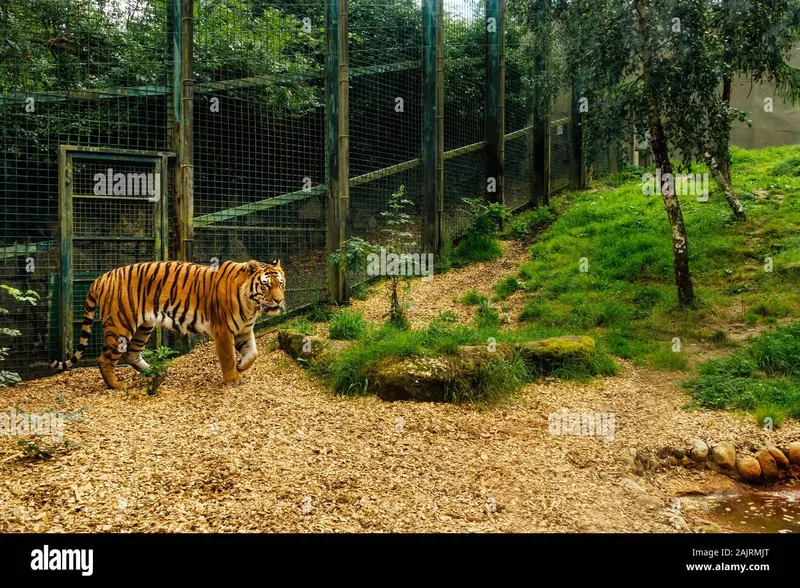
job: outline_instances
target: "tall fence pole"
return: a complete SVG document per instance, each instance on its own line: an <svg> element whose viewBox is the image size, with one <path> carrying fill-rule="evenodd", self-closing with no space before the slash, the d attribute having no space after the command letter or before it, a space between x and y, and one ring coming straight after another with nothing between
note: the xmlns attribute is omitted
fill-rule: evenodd
<svg viewBox="0 0 800 588"><path fill-rule="evenodd" d="M439 254L443 248L444 186L444 55L444 0L436 0L436 90L437 94L436 127L436 159L437 181L437 213L434 221L437 235L434 253Z"/></svg>
<svg viewBox="0 0 800 588"><path fill-rule="evenodd" d="M437 27L438 21L437 16L438 0L422 0L423 41L422 62L422 143L421 147L423 196L424 205L423 234L423 250L427 253L438 252L441 226L439 211L438 184L438 172L437 168L439 148L438 116L437 42L438 36Z"/></svg>
<svg viewBox="0 0 800 588"><path fill-rule="evenodd" d="M586 166L584 144L584 134L582 106L582 80L574 79L572 88L571 121L571 136L572 149L570 178L573 189L581 190L587 188Z"/></svg>
<svg viewBox="0 0 800 588"><path fill-rule="evenodd" d="M533 161L534 185L534 202L536 206L542 205L549 206L550 188L550 123L548 114L545 109L545 102L543 98L542 79L545 73L545 63L544 56L541 50L536 53L534 60L534 138ZM548 3L542 2L542 7L538 16L543 30L548 17Z"/></svg>
<svg viewBox="0 0 800 588"><path fill-rule="evenodd" d="M175 180L176 208L178 221L177 242L173 248L180 260L191 261L193 258L193 175L193 22L194 0L172 0L173 16L172 52L173 60L173 135L174 149L177 155L177 167Z"/></svg>
<svg viewBox="0 0 800 588"><path fill-rule="evenodd" d="M487 81L485 115L487 170L488 174L487 185L490 201L504 204L504 194L504 121L505 109L504 100L505 74L504 51L504 0L487 0L486 13L487 61L486 77Z"/></svg>
<svg viewBox="0 0 800 588"><path fill-rule="evenodd" d="M349 236L349 78L348 51L348 0L326 0L326 24L325 28L326 50L325 86L326 90L326 130L325 134L326 156L326 249L329 254L343 249ZM349 301L350 296L348 275L345 268L328 267L328 288L332 300L338 303Z"/></svg>

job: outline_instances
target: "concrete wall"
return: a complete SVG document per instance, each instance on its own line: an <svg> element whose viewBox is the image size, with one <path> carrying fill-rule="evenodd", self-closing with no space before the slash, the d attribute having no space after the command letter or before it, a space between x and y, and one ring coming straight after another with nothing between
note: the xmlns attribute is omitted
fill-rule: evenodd
<svg viewBox="0 0 800 588"><path fill-rule="evenodd" d="M777 96L771 84L751 84L748 79L736 79L733 84L731 102L733 107L747 111L753 124L752 129L743 123L735 122L732 130L731 139L733 144L743 148L749 149L790 144L800 144L800 105L792 106ZM796 67L800 67L800 42L795 48L789 61ZM764 100L768 97L773 98L773 112L769 113L764 111Z"/></svg>

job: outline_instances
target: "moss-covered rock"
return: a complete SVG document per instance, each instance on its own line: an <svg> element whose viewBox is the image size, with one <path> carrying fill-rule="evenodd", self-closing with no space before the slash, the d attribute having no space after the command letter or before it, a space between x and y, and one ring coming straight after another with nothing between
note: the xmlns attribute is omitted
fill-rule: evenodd
<svg viewBox="0 0 800 588"><path fill-rule="evenodd" d="M497 363L509 358L514 352L513 346L505 344L496 344L491 352L487 346L480 345L459 347L458 353L428 357L386 358L373 368L373 374L369 390L385 400L410 400L439 402L447 401L455 388L459 386L469 386L478 379L490 364Z"/></svg>
<svg viewBox="0 0 800 588"><path fill-rule="evenodd" d="M312 335L307 335L298 331L289 329L278 330L278 342L279 348L296 360L321 359L324 355L341 351L348 343L341 341L333 341L326 338Z"/></svg>
<svg viewBox="0 0 800 588"><path fill-rule="evenodd" d="M595 351L595 342L593 338L586 336L564 336L535 341L520 343L515 346L517 351L521 353L526 362L533 367L537 367L545 372L561 365L569 358L584 359Z"/></svg>

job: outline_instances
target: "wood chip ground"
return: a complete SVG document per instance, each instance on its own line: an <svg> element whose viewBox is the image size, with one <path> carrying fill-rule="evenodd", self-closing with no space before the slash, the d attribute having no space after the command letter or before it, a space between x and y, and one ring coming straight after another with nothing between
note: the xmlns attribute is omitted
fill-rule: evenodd
<svg viewBox="0 0 800 588"><path fill-rule="evenodd" d="M0 439L0 532L686 532L692 525L678 531L661 510L642 507L636 493L620 483L630 475L616 458L628 450L674 444L683 447L695 436L705 440L784 444L800 438L800 425L791 421L772 434L759 429L751 419L723 412L683 410L688 397L679 387L680 375L653 372L624 363L622 375L583 384L549 381L531 385L502 405L488 409L441 404L389 403L373 398L337 397L274 347L275 333L259 338L261 354L244 385L224 389L213 345L205 344L177 360L158 396L147 396L142 385L126 393L106 390L96 368L77 370L2 390L0 408L7 413L15 406L31 413L57 407L58 395L70 410L85 408L85 423L67 423L65 437L81 447L49 461L21 458L11 438ZM472 286L485 294L497 279L514 272L526 253L522 246L507 242L507 255L501 260L457 270L414 285L412 319L419 326L446 309L471 318L470 310L454 300ZM615 438L555 436L548 432L548 414L563 410L615 414ZM674 487L702 482L704 472L671 467L638 480L650 495L667 502ZM378 290L367 303L355 303L376 320L384 303Z"/></svg>

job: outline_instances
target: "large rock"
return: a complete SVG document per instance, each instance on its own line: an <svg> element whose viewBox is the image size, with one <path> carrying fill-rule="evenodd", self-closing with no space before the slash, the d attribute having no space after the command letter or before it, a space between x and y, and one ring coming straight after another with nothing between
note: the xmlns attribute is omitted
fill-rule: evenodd
<svg viewBox="0 0 800 588"><path fill-rule="evenodd" d="M775 479L778 475L778 467L776 461L767 449L763 449L756 454L756 458L758 461L761 468L761 474L764 479L769 480Z"/></svg>
<svg viewBox="0 0 800 588"><path fill-rule="evenodd" d="M431 357L386 358L374 368L370 389L381 398L389 400L452 401L451 395L458 386L469 386L479 378L488 366L512 355L514 351L512 345L498 344L490 352L486 346L461 346L457 354Z"/></svg>
<svg viewBox="0 0 800 588"><path fill-rule="evenodd" d="M516 350L521 353L527 363L547 371L559 366L569 358L585 358L595 351L595 342L593 338L586 336L565 336L563 337L555 337L538 341L519 343L515 345Z"/></svg>
<svg viewBox="0 0 800 588"><path fill-rule="evenodd" d="M704 462L708 455L708 446L703 440L695 439L693 443L690 454L692 459L697 462Z"/></svg>
<svg viewBox="0 0 800 588"><path fill-rule="evenodd" d="M306 360L313 359L318 360L327 354L338 352L344 349L348 343L344 341L334 341L321 337L311 335L307 335L295 330L288 329L278 330L278 342L279 348L296 360Z"/></svg>
<svg viewBox="0 0 800 588"><path fill-rule="evenodd" d="M773 446L766 448L775 461L779 469L788 469L790 463L788 459L784 453L779 449Z"/></svg>
<svg viewBox="0 0 800 588"><path fill-rule="evenodd" d="M736 450L732 443L726 441L722 441L714 446L712 450L712 458L716 464L726 469L734 469L736 465Z"/></svg>
<svg viewBox="0 0 800 588"><path fill-rule="evenodd" d="M759 480L761 476L761 467L758 460L749 456L745 456L737 459L736 466L738 472L744 480L751 481Z"/></svg>
<svg viewBox="0 0 800 588"><path fill-rule="evenodd" d="M788 449L788 456L791 463L796 465L800 465L800 441L796 441L789 444Z"/></svg>

